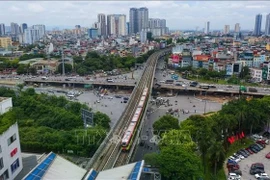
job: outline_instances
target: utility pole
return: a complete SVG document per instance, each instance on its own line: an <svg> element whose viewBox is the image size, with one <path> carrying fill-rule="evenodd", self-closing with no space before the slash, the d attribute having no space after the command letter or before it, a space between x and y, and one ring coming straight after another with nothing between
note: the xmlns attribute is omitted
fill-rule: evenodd
<svg viewBox="0 0 270 180"><path fill-rule="evenodd" d="M64 51L62 49L62 75L65 76L65 67L64 62L65 64L64 60L65 62L64 58L65 60Z"/></svg>

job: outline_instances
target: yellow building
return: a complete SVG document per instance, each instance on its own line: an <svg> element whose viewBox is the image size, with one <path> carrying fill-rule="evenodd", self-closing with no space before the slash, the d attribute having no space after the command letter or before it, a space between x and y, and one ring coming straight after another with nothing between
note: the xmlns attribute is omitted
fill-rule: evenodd
<svg viewBox="0 0 270 180"><path fill-rule="evenodd" d="M4 48L8 48L8 46L12 45L12 41L10 37L0 37L0 47Z"/></svg>
<svg viewBox="0 0 270 180"><path fill-rule="evenodd" d="M270 51L270 44L267 44L266 46L266 50L269 51Z"/></svg>

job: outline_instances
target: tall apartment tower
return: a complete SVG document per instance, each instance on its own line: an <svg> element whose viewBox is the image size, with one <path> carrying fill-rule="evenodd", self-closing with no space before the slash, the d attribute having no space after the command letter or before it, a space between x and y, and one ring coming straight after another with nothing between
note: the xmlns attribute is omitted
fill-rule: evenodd
<svg viewBox="0 0 270 180"><path fill-rule="evenodd" d="M107 15L107 24L108 30L107 28L108 35L121 36L125 36L126 34L126 15L122 14L113 14L111 15Z"/></svg>
<svg viewBox="0 0 270 180"><path fill-rule="evenodd" d="M270 13L266 16L266 20L265 31L265 35L269 36L270 34Z"/></svg>
<svg viewBox="0 0 270 180"><path fill-rule="evenodd" d="M210 30L210 22L209 21L205 23L205 34L209 34Z"/></svg>
<svg viewBox="0 0 270 180"><path fill-rule="evenodd" d="M1 23L0 26L0 36L4 36L6 33L5 28L5 24Z"/></svg>
<svg viewBox="0 0 270 180"><path fill-rule="evenodd" d="M261 34L261 30L262 16L263 15L259 14L257 16L256 14L255 20L255 24L253 34L255 36L260 36Z"/></svg>
<svg viewBox="0 0 270 180"><path fill-rule="evenodd" d="M139 8L131 8L130 11L130 17L129 21L130 25L129 28L130 28L129 32L132 34L138 33L139 32L143 29L148 28L149 22L149 13L147 8L146 7L143 7Z"/></svg>
<svg viewBox="0 0 270 180"><path fill-rule="evenodd" d="M28 27L26 23L22 23L20 29L21 27L21 33L24 33L25 31Z"/></svg>
<svg viewBox="0 0 270 180"><path fill-rule="evenodd" d="M224 28L224 34L229 34L230 32L230 25L225 25Z"/></svg>
<svg viewBox="0 0 270 180"><path fill-rule="evenodd" d="M100 30L99 29L100 34L98 35L105 36L106 36L106 18L105 14L98 14L98 21L100 28L99 26Z"/></svg>
<svg viewBox="0 0 270 180"><path fill-rule="evenodd" d="M240 31L240 25L241 24L237 23L236 22L234 32L237 33L241 32Z"/></svg>
<svg viewBox="0 0 270 180"><path fill-rule="evenodd" d="M20 33L20 29L18 24L17 23L13 23L12 21L11 26L11 34L14 35L18 35Z"/></svg>

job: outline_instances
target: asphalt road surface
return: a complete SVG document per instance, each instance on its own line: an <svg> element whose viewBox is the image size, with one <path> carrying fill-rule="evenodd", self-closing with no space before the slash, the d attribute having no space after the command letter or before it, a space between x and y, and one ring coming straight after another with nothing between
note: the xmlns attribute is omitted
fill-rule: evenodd
<svg viewBox="0 0 270 180"><path fill-rule="evenodd" d="M164 115L165 115L168 110L168 109L172 108L173 110L178 109L184 110L184 114L182 110L178 113L173 114L179 121L180 122L186 119L191 115L196 114L202 114L205 112L209 112L221 110L222 104L214 102L206 101L201 101L197 99L192 96L187 95L183 96L168 97L163 97L163 99L169 99L172 106L165 107L164 105L158 107L155 105L151 105L149 109L150 112L147 115L144 121L144 122L140 138L140 140L144 142L143 146L138 145L135 153L133 161L135 162L140 160L143 159L144 154L154 152L158 152L158 148L155 142L155 138L153 138L153 128L152 126L154 122Z"/></svg>

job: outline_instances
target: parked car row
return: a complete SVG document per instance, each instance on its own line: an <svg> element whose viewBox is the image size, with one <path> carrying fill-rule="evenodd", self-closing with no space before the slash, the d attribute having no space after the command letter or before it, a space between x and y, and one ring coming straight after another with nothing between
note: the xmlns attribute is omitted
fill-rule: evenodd
<svg viewBox="0 0 270 180"><path fill-rule="evenodd" d="M241 149L235 153L231 156L229 158L227 162L227 166L229 174L228 175L228 180L240 180L242 175L239 164L238 163L242 160L255 153L257 153L260 151L269 143L268 140L263 139L259 137L256 137L257 140L256 143L255 143L244 149ZM263 164L259 163L256 163L251 165L250 174L255 175L255 178L263 180L264 179L269 178L267 174L265 173ZM269 152L266 156L266 158L270 158L270 154Z"/></svg>

